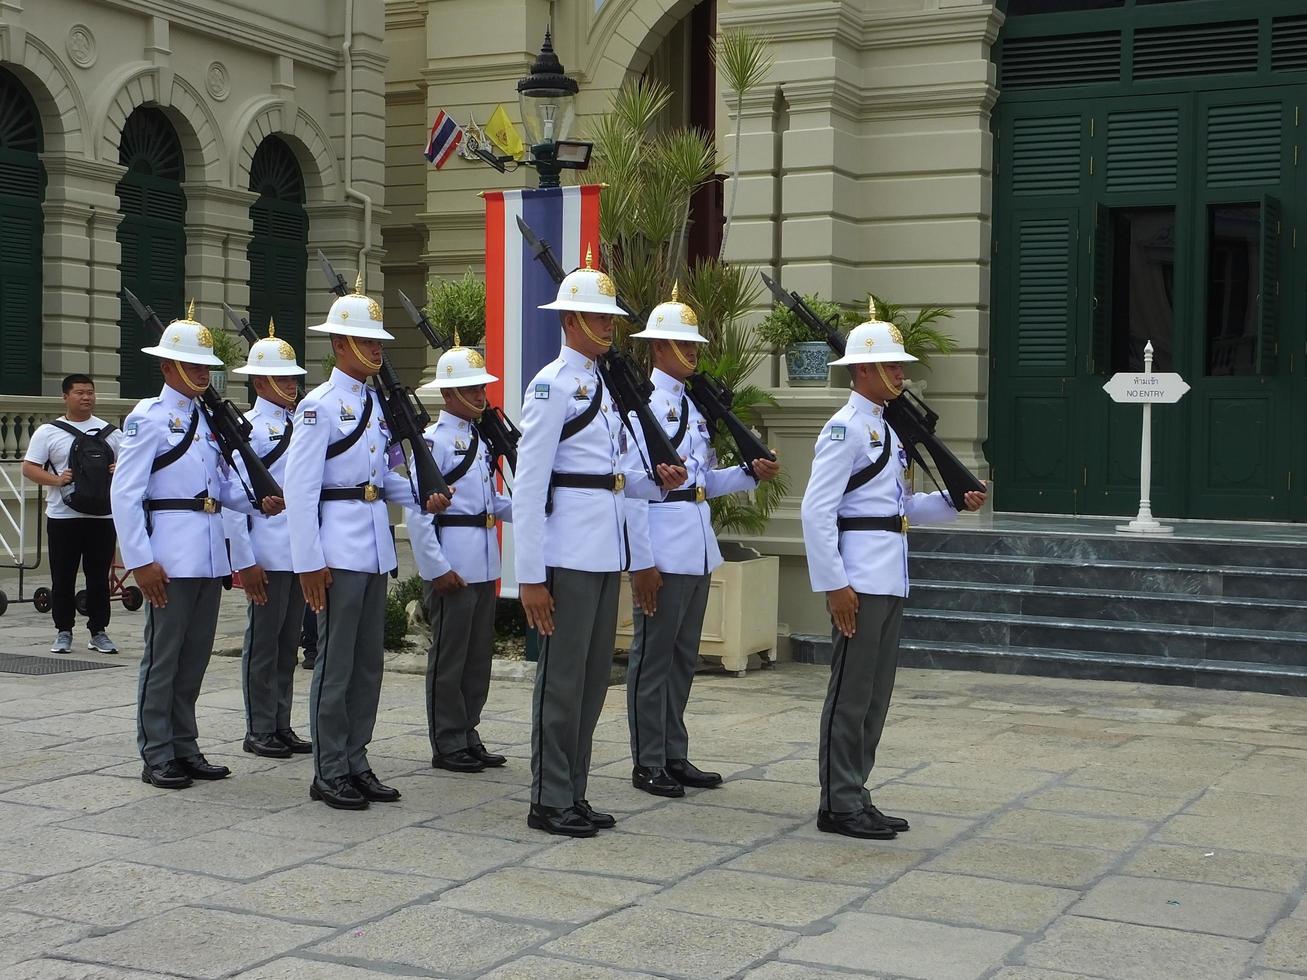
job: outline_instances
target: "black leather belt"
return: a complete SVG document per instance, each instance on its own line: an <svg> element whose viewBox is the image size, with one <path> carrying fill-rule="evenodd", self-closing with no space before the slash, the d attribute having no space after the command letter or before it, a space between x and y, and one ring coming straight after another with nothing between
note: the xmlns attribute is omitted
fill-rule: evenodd
<svg viewBox="0 0 1307 980"><path fill-rule="evenodd" d="M188 498L147 499L144 504L146 512L165 511L182 511L203 512L209 514L221 513L222 506L219 501L204 494Z"/></svg>
<svg viewBox="0 0 1307 980"><path fill-rule="evenodd" d="M697 486L693 488L671 491L661 500L651 500L652 503L690 502L700 503L706 500L706 488L702 486Z"/></svg>
<svg viewBox="0 0 1307 980"><path fill-rule="evenodd" d="M554 472L551 476L551 487L557 487L606 490L615 493L624 489L625 483L625 475L620 473L612 474L585 474Z"/></svg>
<svg viewBox="0 0 1307 980"><path fill-rule="evenodd" d="M897 533L906 533L909 528L908 518L904 515L895 515L882 517L842 517L838 519L838 528L840 532L851 531L885 531Z"/></svg>
<svg viewBox="0 0 1307 980"><path fill-rule="evenodd" d="M493 529L497 523L495 515L484 512L471 515L462 514L448 515L439 515L436 519L437 525L443 527L467 527L487 529Z"/></svg>
<svg viewBox="0 0 1307 980"><path fill-rule="evenodd" d="M320 501L328 501L360 500L367 502L385 501L384 487L365 483L355 487L335 488L323 488L320 493Z"/></svg>

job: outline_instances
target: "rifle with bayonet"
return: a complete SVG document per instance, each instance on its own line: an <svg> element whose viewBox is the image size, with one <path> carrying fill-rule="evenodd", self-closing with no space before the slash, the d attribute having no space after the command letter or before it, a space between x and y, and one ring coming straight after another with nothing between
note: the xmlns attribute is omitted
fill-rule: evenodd
<svg viewBox="0 0 1307 980"><path fill-rule="evenodd" d="M384 349L381 356L381 367L373 383L375 393L390 433L390 446L407 443L412 456L419 497L418 505L424 507L431 494L450 495L450 491L425 439L425 429L430 423L430 417L412 391L403 384ZM334 269L320 249L317 256L329 290L340 298L349 294L345 281Z"/></svg>
<svg viewBox="0 0 1307 980"><path fill-rule="evenodd" d="M965 509L965 493L972 491L986 492L985 484L974 476L938 436L935 431L939 416L911 392L905 390L885 405L884 418L903 442L911 459L919 464L959 511ZM837 330L838 315L824 320L813 311L796 291L787 292L765 273L760 273L762 279L777 301L794 313L803 324L816 334L822 336L838 357L844 357L847 338ZM944 483L942 488L921 452L922 446L934 462Z"/></svg>
<svg viewBox="0 0 1307 980"><path fill-rule="evenodd" d="M242 336L250 347L264 338L259 337L247 318L238 315L226 302L221 304L227 318ZM296 405L304 397L304 390L302 384L297 379L296 383Z"/></svg>
<svg viewBox="0 0 1307 980"><path fill-rule="evenodd" d="M624 425L630 430L630 414L635 413L648 453L647 463L651 477L657 482L657 467L663 463L677 468L683 465L683 460L649 407L653 386L649 379L641 374L630 356L614 343L596 360L600 375L616 402ZM543 265L555 283L562 283L565 275L549 243L540 239L519 215L517 222L520 232L537 260ZM613 299L633 321L640 318L619 298Z"/></svg>
<svg viewBox="0 0 1307 980"><path fill-rule="evenodd" d="M486 441L498 468L498 459L505 459L511 469L516 470L517 446L522 433L507 417L499 407L491 405L487 402L487 406L475 423L477 429ZM398 293L401 303L432 349L439 351L449 350L454 339L441 335L422 311L418 309L403 291L399 289Z"/></svg>
<svg viewBox="0 0 1307 980"><path fill-rule="evenodd" d="M282 490L249 442L251 425L229 400L224 400L210 385L199 395L200 407L224 457L240 479L252 504L261 511L264 499L268 497L282 497ZM163 336L165 326L155 312L141 301L128 287L122 286L122 292L143 324L159 339ZM235 461L239 455L250 481L245 482Z"/></svg>

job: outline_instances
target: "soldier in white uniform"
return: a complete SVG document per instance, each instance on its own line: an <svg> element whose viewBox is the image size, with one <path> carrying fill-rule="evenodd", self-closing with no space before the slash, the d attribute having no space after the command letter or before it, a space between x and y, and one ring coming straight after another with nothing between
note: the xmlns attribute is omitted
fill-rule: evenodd
<svg viewBox="0 0 1307 980"><path fill-rule="evenodd" d="M327 381L305 396L294 417L285 488L293 569L299 576L306 603L319 614L319 648L310 689L310 722L315 772L309 797L340 809L366 809L370 802L398 801L400 792L381 783L371 769L366 750L373 734L382 678L386 578L397 562L385 501L415 507L408 477L392 468L403 464L402 450L387 451L389 436L376 395L366 381L381 368L382 341L394 338L384 329L380 304L357 291L334 301L326 321L309 329L330 334L336 365ZM449 503L433 496L426 506Z"/></svg>
<svg viewBox="0 0 1307 980"><path fill-rule="evenodd" d="M686 485L653 502L633 498L626 503L634 567L649 566L631 574L634 603L634 636L627 669L627 703L635 788L657 796L681 797L685 787L713 788L723 781L719 773L703 772L690 761L684 714L694 675L712 571L722 563L707 499L757 488L758 480L770 480L780 471L779 463L760 458L750 472L739 466L717 467L709 423L686 393L684 381L697 367L699 346L708 342L698 331L697 315L689 306L679 302L675 285L670 302L655 307L644 330L632 336L653 342L651 408L685 463L689 476ZM628 474L641 472L643 464L635 446L629 446L623 464Z"/></svg>
<svg viewBox="0 0 1307 980"><path fill-rule="evenodd" d="M242 655L242 679L247 721L243 750L263 757L282 758L311 751L311 743L300 738L291 727L290 715L299 636L305 607L299 581L292 569L288 516L245 515L229 510L223 512L232 566L237 569L249 603ZM246 364L233 372L252 376L257 400L245 417L251 425L250 444L279 485L285 482L296 392L296 377L307 373L296 362L294 349L285 341L275 338L275 326L270 322L268 337L251 345Z"/></svg>
<svg viewBox="0 0 1307 980"><path fill-rule="evenodd" d="M593 733L606 695L614 647L620 572L632 567L623 494L660 498L662 489L646 474L628 483L619 465L628 434L597 369L596 360L612 343L613 317L622 314L611 278L592 268L589 254L585 267L569 274L560 285L556 301L540 308L561 311L565 340L559 357L540 371L525 389L514 501L516 575L526 619L542 636L533 701L531 802L527 825L554 834L585 838L616 823L611 815L595 811L585 799ZM685 480L685 469L662 464L657 475L661 484L673 489Z"/></svg>
<svg viewBox="0 0 1307 980"><path fill-rule="evenodd" d="M914 494L904 477L909 460L902 442L883 418L884 405L902 392L903 363L917 360L905 352L900 331L892 324L877 320L873 306L871 320L850 330L845 357L833 362L850 368L853 390L847 404L828 421L819 436L801 510L805 549L813 591L825 592L834 627L832 670L819 731L820 830L857 838L890 839L909 829L907 820L883 814L872 802L865 785L873 767L895 680L903 601L908 592L907 531L909 523L943 523L957 518L953 504L944 493ZM968 492L964 506L973 511L984 505L985 493Z"/></svg>
<svg viewBox="0 0 1307 980"><path fill-rule="evenodd" d="M141 400L124 422L122 443L111 488L112 511L124 565L130 570L148 602L138 692L138 747L144 761L142 780L163 788L183 788L196 779L222 779L231 773L227 766L211 765L198 750L195 706L212 650L223 578L230 574L222 514L227 507L248 513L254 510L244 490L224 460L197 398L209 385L209 368L223 365L213 353L212 333L195 319L193 302L187 318L169 323L157 345L142 350L160 359L164 385L159 396ZM281 512L282 499L268 496L262 503L269 516Z"/></svg>
<svg viewBox="0 0 1307 980"><path fill-rule="evenodd" d="M477 730L488 693L493 652L496 585L501 569L498 523L512 520L512 499L497 491L489 447L474 423L487 405L485 385L498 379L487 372L480 352L457 345L453 347L439 357L435 379L419 390L441 393L446 407L425 433L434 458L454 496L450 507L437 517L409 512L408 530L418 569L424 583L424 601L433 636L427 655L426 700L433 767L459 772L477 772L506 764L505 756L487 751Z"/></svg>

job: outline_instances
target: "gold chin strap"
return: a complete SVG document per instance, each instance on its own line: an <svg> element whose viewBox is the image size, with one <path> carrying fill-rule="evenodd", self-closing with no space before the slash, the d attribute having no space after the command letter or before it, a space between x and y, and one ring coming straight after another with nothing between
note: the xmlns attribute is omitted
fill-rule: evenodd
<svg viewBox="0 0 1307 980"><path fill-rule="evenodd" d="M347 339L349 347L365 368L372 372L380 370L383 363L379 360L375 362L370 361L362 352L357 345L353 336L347 336Z"/></svg>
<svg viewBox="0 0 1307 980"><path fill-rule="evenodd" d="M696 369L696 365L691 363L686 356L682 353L677 342L673 341L667 341L670 345L675 357L683 367L693 373Z"/></svg>
<svg viewBox="0 0 1307 980"><path fill-rule="evenodd" d="M277 377L273 376L268 376L269 383L273 390L283 399L293 404L295 400L295 391L293 387L290 392L285 391L281 386Z"/></svg>
<svg viewBox="0 0 1307 980"><path fill-rule="evenodd" d="M896 384L887 374L884 368L883 362L876 362L876 367L880 377L888 390L889 396L891 400L901 395L903 390L902 386Z"/></svg>
<svg viewBox="0 0 1307 980"><path fill-rule="evenodd" d="M484 400L481 406L475 405L462 395L461 388L455 388L454 391L455 398L460 402L471 412L478 417L483 413L485 405Z"/></svg>
<svg viewBox="0 0 1307 980"><path fill-rule="evenodd" d="M600 347L607 348L612 345L612 339L604 340L598 337L590 330L583 314L578 311L572 311L577 319L585 336L593 343Z"/></svg>
<svg viewBox="0 0 1307 980"><path fill-rule="evenodd" d="M184 385L194 394L200 394L206 390L207 385L201 385L197 386L190 378L184 367L185 362L175 361L178 366L178 372Z"/></svg>

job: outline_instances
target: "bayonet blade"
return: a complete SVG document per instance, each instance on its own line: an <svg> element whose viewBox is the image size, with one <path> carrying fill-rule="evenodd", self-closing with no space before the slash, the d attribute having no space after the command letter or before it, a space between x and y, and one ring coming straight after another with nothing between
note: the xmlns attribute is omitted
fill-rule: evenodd
<svg viewBox="0 0 1307 980"><path fill-rule="evenodd" d="M545 249L541 241L528 224L521 216L517 216L516 221L520 231L527 244L536 255L540 253Z"/></svg>
<svg viewBox="0 0 1307 980"><path fill-rule="evenodd" d="M422 320L422 315L415 305L402 290L398 290L398 294L403 307L415 324L420 324Z"/></svg>
<svg viewBox="0 0 1307 980"><path fill-rule="evenodd" d="M761 277L767 287L771 291L778 301L792 311L797 309L797 304L795 298L764 272L760 272Z"/></svg>
<svg viewBox="0 0 1307 980"><path fill-rule="evenodd" d="M142 303L134 293L128 287L124 285L121 290L138 317L143 321L148 321L151 315L152 311Z"/></svg>
<svg viewBox="0 0 1307 980"><path fill-rule="evenodd" d="M338 274L323 252L319 249L316 254L324 275L328 283L328 288L339 296L344 296L348 294L348 288L343 277Z"/></svg>

